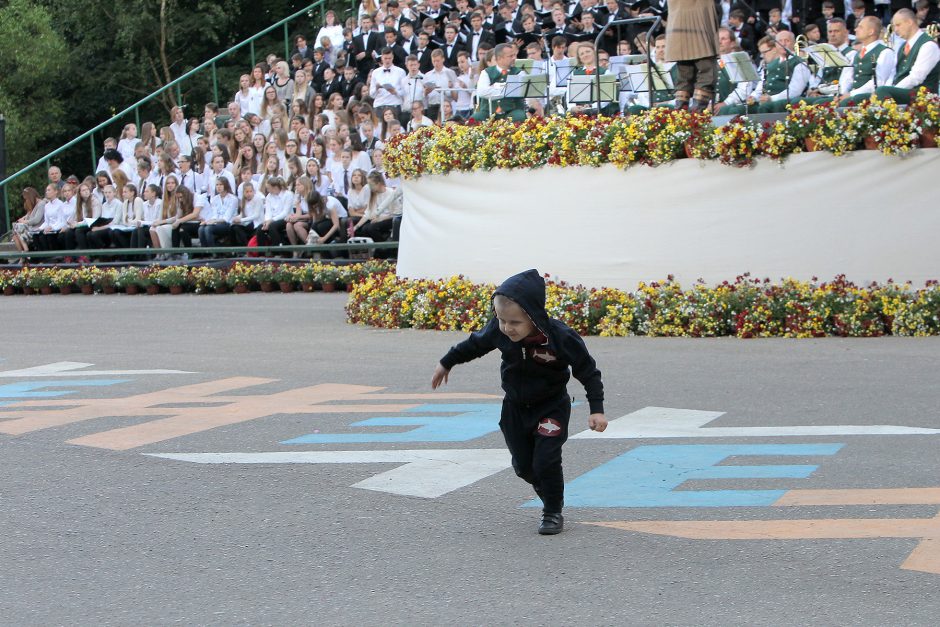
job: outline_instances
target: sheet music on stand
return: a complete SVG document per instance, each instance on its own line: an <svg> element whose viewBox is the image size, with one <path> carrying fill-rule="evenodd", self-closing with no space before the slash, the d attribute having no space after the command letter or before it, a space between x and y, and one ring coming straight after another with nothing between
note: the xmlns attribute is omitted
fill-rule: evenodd
<svg viewBox="0 0 940 627"><path fill-rule="evenodd" d="M569 79L571 76L576 66L575 60L568 58L557 60L558 61L553 61L555 68L557 86L563 88L567 87Z"/></svg>
<svg viewBox="0 0 940 627"><path fill-rule="evenodd" d="M833 46L830 44L816 44L805 49L820 67L828 68L833 67L846 67L853 64Z"/></svg>
<svg viewBox="0 0 940 627"><path fill-rule="evenodd" d="M539 99L547 97L548 83L548 74L534 75L523 74L519 74L507 76L506 85L503 96L505 98L537 98Z"/></svg>
<svg viewBox="0 0 940 627"><path fill-rule="evenodd" d="M532 75L545 74L547 73L547 61L542 61L530 59L518 59L514 61L514 65L528 74Z"/></svg>
<svg viewBox="0 0 940 627"><path fill-rule="evenodd" d="M650 73L650 66L646 63L626 67L626 76L630 86L630 91L637 93L644 93L652 91L660 91L673 89L670 73L659 70L654 70ZM649 82L652 78L652 89Z"/></svg>
<svg viewBox="0 0 940 627"><path fill-rule="evenodd" d="M645 63L647 59L646 55L637 54L635 55L625 55L611 56L609 59L609 72L619 76L625 71L626 66Z"/></svg>
<svg viewBox="0 0 940 627"><path fill-rule="evenodd" d="M569 103L580 104L590 104L599 102L605 104L619 101L618 95L619 85L617 77L611 74L602 75L577 75L569 77L567 98Z"/></svg>
<svg viewBox="0 0 940 627"><path fill-rule="evenodd" d="M724 63L724 68L727 73L731 83L755 82L760 80L749 55L746 52L740 51L721 55L721 59Z"/></svg>

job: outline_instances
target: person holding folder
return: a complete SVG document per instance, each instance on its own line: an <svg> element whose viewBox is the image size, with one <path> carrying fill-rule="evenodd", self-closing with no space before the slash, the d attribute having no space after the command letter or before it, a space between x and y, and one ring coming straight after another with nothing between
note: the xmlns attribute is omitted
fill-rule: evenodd
<svg viewBox="0 0 940 627"><path fill-rule="evenodd" d="M480 102L477 110L472 116L474 120L481 122L492 116L499 118L508 118L515 122L521 122L526 119L525 104L524 98L506 98L502 97L505 92L507 77L513 75L525 73L513 64L517 55L515 47L510 44L498 44L494 50L495 66L489 67L482 73L479 79L476 92Z"/></svg>

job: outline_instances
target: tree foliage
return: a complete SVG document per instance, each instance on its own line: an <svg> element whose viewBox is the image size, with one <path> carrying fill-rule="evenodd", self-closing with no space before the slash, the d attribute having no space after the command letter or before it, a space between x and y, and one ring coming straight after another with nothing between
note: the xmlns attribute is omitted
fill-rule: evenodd
<svg viewBox="0 0 940 627"><path fill-rule="evenodd" d="M64 128L65 101L61 94L62 72L61 60L66 57L67 49L64 39L53 27L51 16L40 7L27 0L13 0L0 7L0 112L6 117L6 131L9 172L41 156L54 140L60 136Z"/></svg>
<svg viewBox="0 0 940 627"><path fill-rule="evenodd" d="M8 175L100 123L226 49L311 3L297 0L145 0L0 0L0 112L7 116ZM238 75L248 70L251 55L248 47L218 62L219 99L227 102L236 88ZM190 104L189 113L199 115L203 104L214 97L211 73L206 69L181 86L182 103ZM170 89L141 109L141 119L164 124L169 108L177 102L177 89ZM56 159L66 172L88 172L89 145L84 142ZM284 55L283 31L277 30L256 43L257 60L269 52ZM319 25L319 13L290 25L290 32L309 31ZM105 135L117 133L124 123L135 120L133 115L117 121L94 138L98 148ZM336 1L341 15L353 3Z"/></svg>

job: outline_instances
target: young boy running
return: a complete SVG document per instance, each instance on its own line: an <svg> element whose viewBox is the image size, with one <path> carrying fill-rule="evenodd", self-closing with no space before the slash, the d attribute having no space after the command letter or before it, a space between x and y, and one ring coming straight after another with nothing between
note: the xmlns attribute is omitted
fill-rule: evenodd
<svg viewBox="0 0 940 627"><path fill-rule="evenodd" d="M501 376L504 395L500 427L512 456L512 465L517 475L532 485L543 503L543 513L538 532L543 535L558 534L563 528L562 512L564 487L561 449L567 439L571 402L566 387L571 372L584 386L590 410L588 424L591 429L602 432L608 427L603 408L603 386L600 372L580 336L562 322L549 318L545 310L545 281L535 269L508 278L496 291L492 299L495 315L485 327L451 349L436 366L431 382L432 390L447 382L450 371L454 366L481 357L497 348L502 353Z"/></svg>

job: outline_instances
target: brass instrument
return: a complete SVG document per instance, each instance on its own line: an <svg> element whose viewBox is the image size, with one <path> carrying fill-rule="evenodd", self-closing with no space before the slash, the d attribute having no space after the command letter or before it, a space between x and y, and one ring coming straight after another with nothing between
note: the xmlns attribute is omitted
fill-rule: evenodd
<svg viewBox="0 0 940 627"><path fill-rule="evenodd" d="M882 39L885 46L889 48L892 48L891 44L893 31L893 25L889 24L885 30Z"/></svg>
<svg viewBox="0 0 940 627"><path fill-rule="evenodd" d="M795 55L801 57L805 59L808 58L808 54L805 49L811 45L806 36L802 34L796 37L794 45L794 51Z"/></svg>

